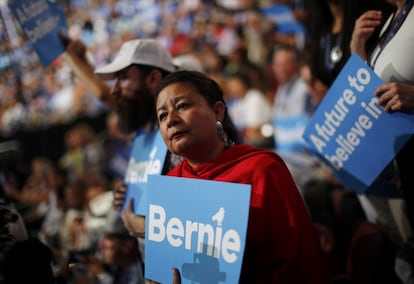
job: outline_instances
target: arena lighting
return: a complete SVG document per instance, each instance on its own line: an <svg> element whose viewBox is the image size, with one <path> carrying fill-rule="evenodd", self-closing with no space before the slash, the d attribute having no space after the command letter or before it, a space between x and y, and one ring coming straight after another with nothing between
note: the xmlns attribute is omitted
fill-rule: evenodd
<svg viewBox="0 0 414 284"><path fill-rule="evenodd" d="M274 132L274 129L272 125L268 123L266 124L264 124L261 128L261 134L265 137L269 137L273 136Z"/></svg>

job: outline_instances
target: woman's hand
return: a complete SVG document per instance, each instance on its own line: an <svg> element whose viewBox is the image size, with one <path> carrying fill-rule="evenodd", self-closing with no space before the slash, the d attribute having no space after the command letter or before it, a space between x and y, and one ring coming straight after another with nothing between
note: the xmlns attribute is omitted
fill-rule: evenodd
<svg viewBox="0 0 414 284"><path fill-rule="evenodd" d="M133 210L133 199L131 198L128 202L125 208L122 213L122 218L125 228L128 230L130 234L136 237L141 237L145 236L145 218L144 216L136 215Z"/></svg>
<svg viewBox="0 0 414 284"><path fill-rule="evenodd" d="M367 59L366 50L365 51L367 41L374 32L376 28L381 24L382 16L381 11L377 10L369 10L361 15L355 22L355 24L351 40L350 45L351 52L356 52L365 60Z"/></svg>
<svg viewBox="0 0 414 284"><path fill-rule="evenodd" d="M113 201L113 205L115 209L119 211L122 207L125 201L127 188L126 190L126 188L121 180L114 182L114 184L112 190L114 198Z"/></svg>
<svg viewBox="0 0 414 284"><path fill-rule="evenodd" d="M145 217L141 216L135 214L133 208L133 199L131 198L126 205L122 212L121 217L123 221L125 227L129 232L133 236L137 237L141 237L145 235ZM114 196L113 203L114 208L119 211L123 207L126 197L127 188L123 185L122 181L117 181L114 185L112 191Z"/></svg>
<svg viewBox="0 0 414 284"><path fill-rule="evenodd" d="M382 85L375 91L375 95L379 97L378 104L384 107L384 111L388 112L391 111L405 111L410 112L414 111L414 85L410 85L405 83L389 82Z"/></svg>
<svg viewBox="0 0 414 284"><path fill-rule="evenodd" d="M173 284L181 284L181 276L179 270L177 268L173 268Z"/></svg>
<svg viewBox="0 0 414 284"><path fill-rule="evenodd" d="M172 269L173 273L173 280L172 284L181 284L181 276L179 270L176 268L174 268ZM150 281L150 284L159 284L159 283L154 281Z"/></svg>

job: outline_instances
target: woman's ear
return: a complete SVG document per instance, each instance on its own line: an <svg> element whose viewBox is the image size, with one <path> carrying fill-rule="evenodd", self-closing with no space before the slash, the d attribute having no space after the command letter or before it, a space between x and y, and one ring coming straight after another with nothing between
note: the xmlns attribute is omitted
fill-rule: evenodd
<svg viewBox="0 0 414 284"><path fill-rule="evenodd" d="M217 101L214 106L213 109L216 115L216 119L220 121L223 121L224 119L226 107L225 103L221 101Z"/></svg>

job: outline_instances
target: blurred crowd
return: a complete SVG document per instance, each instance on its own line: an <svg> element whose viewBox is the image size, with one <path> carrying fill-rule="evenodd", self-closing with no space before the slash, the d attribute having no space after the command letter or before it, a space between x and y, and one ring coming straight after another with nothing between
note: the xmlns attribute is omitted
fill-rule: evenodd
<svg viewBox="0 0 414 284"><path fill-rule="evenodd" d="M92 61L96 67L106 63L124 41L133 38L157 38L168 48L173 56L184 54L192 54L198 58L206 71L216 74L233 72L241 68L247 68L246 64L266 67L269 62L269 52L276 41L283 41L291 43L303 49L304 41L304 26L294 16L303 13L302 1L281 1L272 9L273 3L264 1L258 4L253 1L189 1L157 1L153 0L137 1L58 1L67 12L68 34L73 38L81 39L89 48ZM1 135L9 135L22 128L44 127L51 124L69 120L79 115L94 115L104 108L84 87L72 74L64 61L58 59L49 67L43 68L18 24L14 21L9 9L4 4L1 8L2 21L0 21L0 78L1 82L0 115ZM253 82L264 90L271 87L263 82L266 76L255 75L261 80Z"/></svg>
<svg viewBox="0 0 414 284"><path fill-rule="evenodd" d="M351 278L349 265L353 231L367 218L356 196L332 178L318 159L306 150L300 137L304 127L350 54L349 47L354 22L360 14L370 8L381 8L385 14L391 10L386 4L370 3L378 1L270 0L222 0L214 1L192 0L117 0L62 0L57 2L66 10L69 36L87 44L89 60L97 67L109 62L124 41L135 38L156 38L170 51L177 65L186 66L207 73L223 87L229 112L245 143L277 151L284 158L312 214L320 234L321 243L329 273L336 283L344 283ZM110 265L115 269L124 259L133 262L141 257L133 248L133 239L120 225L112 206L112 185L121 181L128 162L131 137L122 133L117 126L117 118L74 74L63 58L58 58L48 67L43 67L6 5L0 6L0 134L4 141L25 130L47 129L57 124L69 124L59 159L37 156L25 165L7 163L0 159L1 206L10 213L7 223L20 214L24 223L15 225L16 233L1 234L0 254L7 248L9 242L30 237L36 237L52 251L53 273L60 283L111 283L107 282L86 282L84 267L75 266L85 258L91 258L89 270L102 277L102 267ZM106 126L97 130L86 123L76 123L78 117L95 117L104 113ZM386 239L381 256L386 258L384 263L393 261L396 252ZM390 232L390 242L403 243L407 234ZM334 9L329 10L328 2L336 3L342 18L338 24ZM322 48L328 44L339 47L339 54L325 54L332 49ZM0 157L12 148L7 142L1 142ZM385 269L384 275L396 283L400 283L394 274ZM352 257L358 259L361 255L354 249ZM112 257L104 257L111 250L116 251ZM365 273L354 270L355 275ZM326 57L334 57L331 63Z"/></svg>

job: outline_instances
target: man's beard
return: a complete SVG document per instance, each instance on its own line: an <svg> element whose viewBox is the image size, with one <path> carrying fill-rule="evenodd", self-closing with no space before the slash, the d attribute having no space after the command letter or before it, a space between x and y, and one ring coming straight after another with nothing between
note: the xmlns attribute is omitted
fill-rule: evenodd
<svg viewBox="0 0 414 284"><path fill-rule="evenodd" d="M119 118L119 126L121 130L126 133L130 133L139 129L145 126L149 123L156 124L155 103L153 95L148 92L141 92L132 97L120 97L117 101L116 105Z"/></svg>

